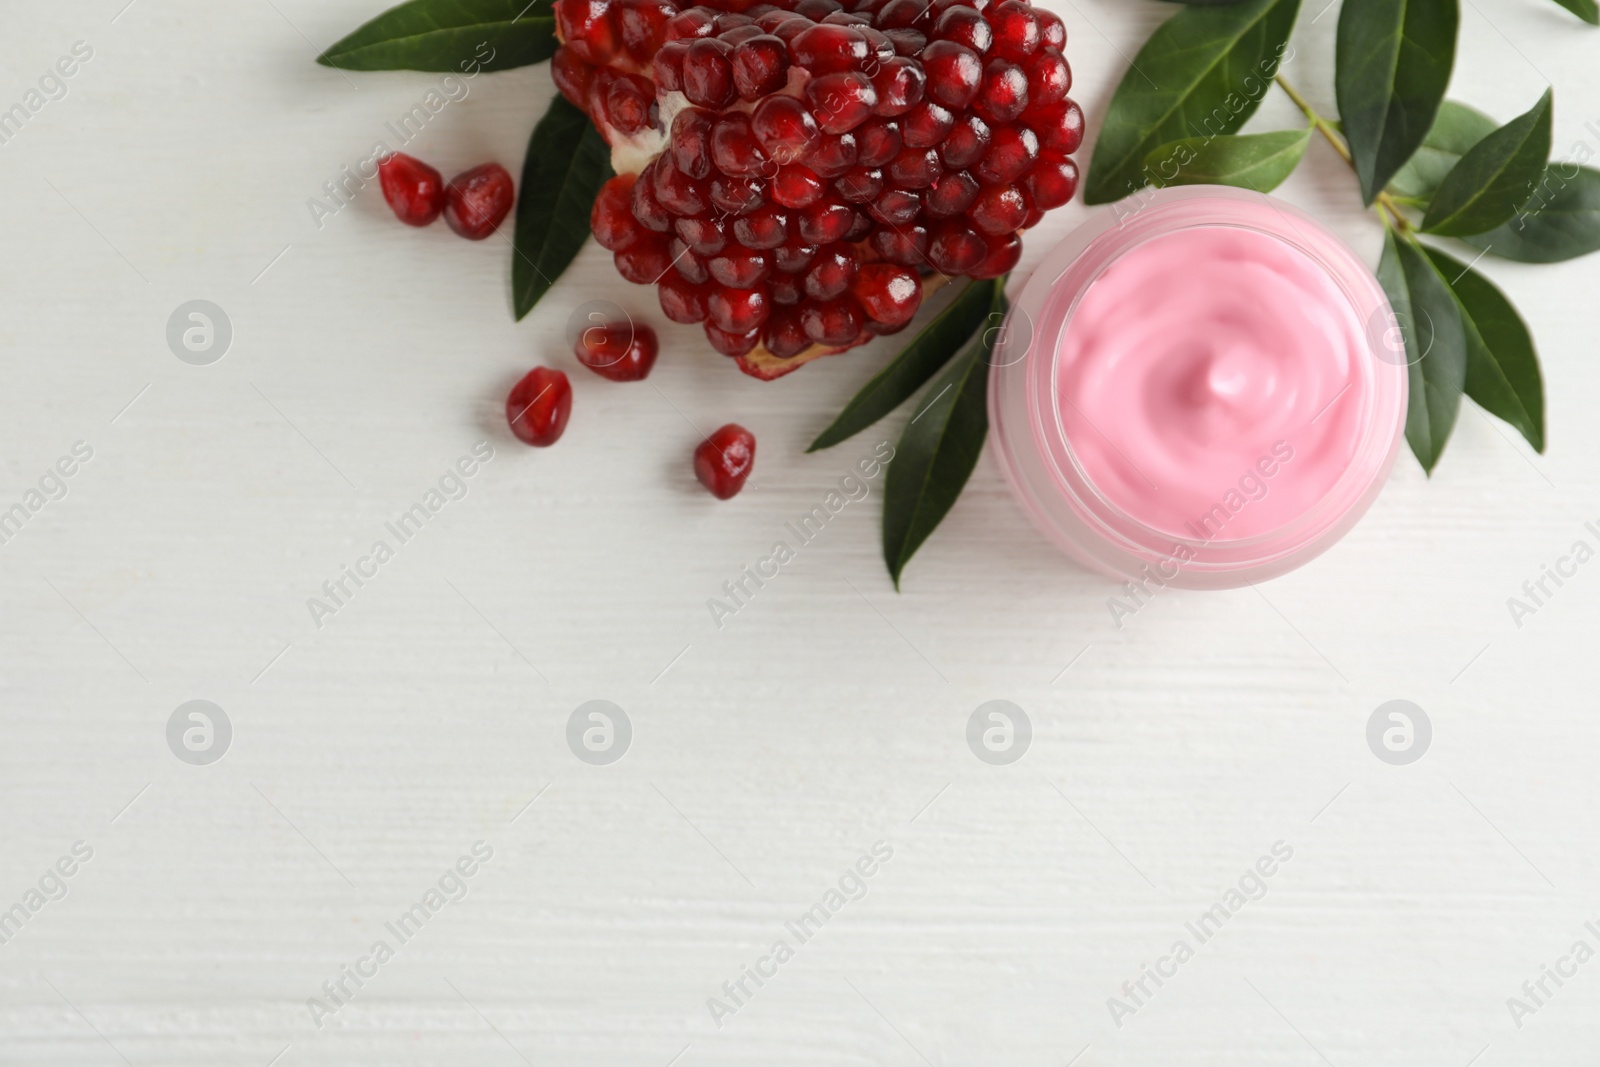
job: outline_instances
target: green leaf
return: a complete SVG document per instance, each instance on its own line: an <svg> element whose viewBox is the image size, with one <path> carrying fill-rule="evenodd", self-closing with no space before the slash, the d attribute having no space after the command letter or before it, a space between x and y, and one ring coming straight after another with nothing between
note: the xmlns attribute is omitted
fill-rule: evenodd
<svg viewBox="0 0 1600 1067"><path fill-rule="evenodd" d="M1498 257L1528 263L1550 263L1564 261L1600 250L1600 171L1571 164L1551 164L1546 170L1542 181L1531 197L1511 220L1496 229L1463 238L1469 243Z"/></svg>
<svg viewBox="0 0 1600 1067"><path fill-rule="evenodd" d="M1464 385L1466 361L1464 328L1454 295L1417 243L1387 230L1384 253L1377 274L1406 343L1410 391L1405 435L1425 471L1431 474L1454 426Z"/></svg>
<svg viewBox="0 0 1600 1067"><path fill-rule="evenodd" d="M469 73L504 70L548 60L556 48L552 0L449 0L410 0L379 15L333 45L317 58L325 66L364 71L409 70Z"/></svg>
<svg viewBox="0 0 1600 1067"><path fill-rule="evenodd" d="M1555 0L1559 5L1575 14L1586 22L1596 25L1600 25L1600 5L1597 5L1596 0Z"/></svg>
<svg viewBox="0 0 1600 1067"><path fill-rule="evenodd" d="M1438 112L1453 68L1459 20L1458 0L1346 0L1339 16L1336 50L1336 93L1338 106L1365 203L1370 203L1422 143Z"/></svg>
<svg viewBox="0 0 1600 1067"><path fill-rule="evenodd" d="M813 452L840 443L884 417L911 396L957 353L991 313L994 285L989 281L975 281L968 284L950 305L942 311L886 366L859 390L830 426L820 434L806 451Z"/></svg>
<svg viewBox="0 0 1600 1067"><path fill-rule="evenodd" d="M1113 96L1094 152L1084 192L1086 204L1110 203L1138 190L1151 180L1144 161L1154 148L1181 138L1218 136L1237 132L1255 111L1277 71L1299 8L1299 0L1245 0L1237 4L1187 6L1159 27L1136 56Z"/></svg>
<svg viewBox="0 0 1600 1067"><path fill-rule="evenodd" d="M988 357L997 331L981 330L963 354L952 362L927 390L932 397L905 427L887 476L883 520L883 550L888 570L897 588L903 568L952 507L974 469L988 432L987 387L990 367ZM1004 278L980 284L991 294L990 313L1005 313Z"/></svg>
<svg viewBox="0 0 1600 1067"><path fill-rule="evenodd" d="M1394 176L1389 183L1390 191L1400 196L1426 202L1432 198L1440 183L1462 156L1498 127L1492 118L1472 108L1454 101L1447 100L1442 103L1437 118L1416 153Z"/></svg>
<svg viewBox="0 0 1600 1067"><path fill-rule="evenodd" d="M1489 280L1435 248L1424 250L1455 296L1460 313L1466 342L1465 393L1479 405L1518 429L1538 453L1544 453L1544 401L1541 375L1536 351L1527 327L1508 299Z"/></svg>
<svg viewBox="0 0 1600 1067"><path fill-rule="evenodd" d="M1550 152L1553 90L1548 90L1532 109L1488 135L1464 155L1440 184L1425 215L1423 231L1444 236L1462 236L1483 233L1512 219L1543 176Z"/></svg>
<svg viewBox="0 0 1600 1067"><path fill-rule="evenodd" d="M1160 186L1207 184L1235 186L1266 193L1280 185L1298 166L1310 141L1311 128L1251 135L1236 135L1213 138L1188 138L1166 144L1152 151L1146 158L1146 171L1151 174L1153 184Z"/></svg>
<svg viewBox="0 0 1600 1067"><path fill-rule="evenodd" d="M582 248L589 235L590 214L599 188L613 175L608 148L583 112L558 95L532 133L522 172L515 227L513 266L513 294L517 320L523 318L549 289Z"/></svg>

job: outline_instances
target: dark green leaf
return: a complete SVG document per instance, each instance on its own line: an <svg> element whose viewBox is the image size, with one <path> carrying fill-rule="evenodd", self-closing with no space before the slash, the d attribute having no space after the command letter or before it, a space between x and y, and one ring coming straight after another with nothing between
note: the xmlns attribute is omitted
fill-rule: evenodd
<svg viewBox="0 0 1600 1067"><path fill-rule="evenodd" d="M1525 324L1507 298L1484 277L1435 248L1424 249L1457 299L1466 342L1465 392L1470 398L1520 431L1537 452L1544 452L1544 404L1541 374L1533 341Z"/></svg>
<svg viewBox="0 0 1600 1067"><path fill-rule="evenodd" d="M1548 90L1531 110L1492 132L1466 153L1440 184L1425 215L1423 230L1445 236L1462 236L1482 233L1508 222L1529 199L1544 173L1550 152L1553 90Z"/></svg>
<svg viewBox="0 0 1600 1067"><path fill-rule="evenodd" d="M984 329L929 387L928 399L904 430L886 480L883 525L884 558L897 588L904 566L954 505L976 464L987 434L987 386L990 367L988 356L998 331ZM1004 279L979 284L990 289L992 313L1005 313Z"/></svg>
<svg viewBox="0 0 1600 1067"><path fill-rule="evenodd" d="M1236 135L1213 138L1188 138L1160 146L1147 156L1145 169L1157 186L1206 184L1227 185L1267 193L1286 180L1303 158L1312 130L1306 129L1251 135Z"/></svg>
<svg viewBox="0 0 1600 1067"><path fill-rule="evenodd" d="M1557 163L1547 167L1542 181L1529 200L1512 219L1494 230L1464 238L1468 243L1502 258L1531 263L1559 262L1600 250L1600 171L1567 163Z"/></svg>
<svg viewBox="0 0 1600 1067"><path fill-rule="evenodd" d="M1450 77L1455 54L1459 19L1458 0L1346 0L1340 14L1336 50L1336 96L1344 130L1353 156L1364 201L1369 204L1422 143L1437 114Z"/></svg>
<svg viewBox="0 0 1600 1067"><path fill-rule="evenodd" d="M353 70L417 70L475 74L524 66L548 59L556 48L552 0L443 0L411 0L381 14L329 48L317 60L323 65Z"/></svg>
<svg viewBox="0 0 1600 1067"><path fill-rule="evenodd" d="M830 426L806 450L812 452L835 445L876 422L911 396L957 353L992 312L994 282L975 281L968 284L950 305L942 311L886 366L855 395Z"/></svg>
<svg viewBox="0 0 1600 1067"><path fill-rule="evenodd" d="M1596 0L1554 0L1561 6L1572 12L1588 23L1600 26L1600 5L1597 5Z"/></svg>
<svg viewBox="0 0 1600 1067"><path fill-rule="evenodd" d="M602 184L613 176L608 148L583 112L558 95L532 133L523 168L517 208L512 275L516 318L525 316L578 254L589 235L589 222L594 200Z"/></svg>
<svg viewBox="0 0 1600 1067"><path fill-rule="evenodd" d="M1136 191L1151 181L1144 161L1154 148L1184 137L1213 137L1237 132L1257 109L1277 70L1298 10L1300 0L1247 0L1233 5L1188 6L1159 27L1140 51L1113 96L1092 159L1084 193L1086 204L1110 203Z"/></svg>
<svg viewBox="0 0 1600 1067"><path fill-rule="evenodd" d="M1389 189L1397 195L1426 202L1431 199L1440 183L1462 156L1498 127L1495 121L1477 110L1454 101L1447 100L1442 103L1437 117L1419 149L1389 182Z"/></svg>
<svg viewBox="0 0 1600 1067"><path fill-rule="evenodd" d="M1406 346L1410 390L1405 434L1424 470L1430 473L1438 461L1456 420L1465 378L1465 336L1458 307L1452 292L1416 243L1389 230L1377 277L1387 293L1397 327L1402 331Z"/></svg>

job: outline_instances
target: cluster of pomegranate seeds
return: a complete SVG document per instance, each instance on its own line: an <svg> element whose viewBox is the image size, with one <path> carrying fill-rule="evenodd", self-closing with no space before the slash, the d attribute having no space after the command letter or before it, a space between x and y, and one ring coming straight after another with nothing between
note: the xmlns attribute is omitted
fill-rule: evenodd
<svg viewBox="0 0 1600 1067"><path fill-rule="evenodd" d="M782 0L732 10L741 0L681 9L669 0L555 0L560 47L552 69L561 93L588 113L612 146L617 176L603 187L593 207L591 231L629 282L656 285L664 314L677 323L701 323L713 349L740 358L760 348L781 362L814 348L839 350L903 328L918 309L925 274L995 278L1014 268L1021 254L1020 233L1075 195L1084 119L1070 91L1065 29L1059 18L1022 0L856 0ZM759 369L741 358L741 368L767 378L783 372Z"/></svg>
<svg viewBox="0 0 1600 1067"><path fill-rule="evenodd" d="M406 224L420 227L430 225L442 213L453 232L472 240L481 240L495 231L509 213L515 201L514 185L510 174L499 163L486 163L464 172L446 184L436 169L406 154L395 152L379 163L380 182L386 201L399 219Z"/></svg>
<svg viewBox="0 0 1600 1067"><path fill-rule="evenodd" d="M742 489L753 467L756 445L754 435L740 425L730 423L721 427L700 443L694 451L694 470L699 481L717 498L725 500L734 496Z"/></svg>

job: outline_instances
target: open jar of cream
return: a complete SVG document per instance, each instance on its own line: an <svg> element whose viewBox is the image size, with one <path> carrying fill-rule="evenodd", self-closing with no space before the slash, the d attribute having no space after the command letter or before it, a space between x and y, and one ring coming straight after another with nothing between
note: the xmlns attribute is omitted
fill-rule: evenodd
<svg viewBox="0 0 1600 1067"><path fill-rule="evenodd" d="M992 435L1008 479L1039 527L1076 560L1113 576L1189 588L1231 588L1283 574L1323 552L1351 528L1373 501L1392 464L1404 429L1408 371L1386 298L1372 273L1347 246L1310 216L1268 196L1224 187L1186 187L1155 191L1110 209L1075 232L1050 253L1019 294L993 352L989 398Z"/></svg>

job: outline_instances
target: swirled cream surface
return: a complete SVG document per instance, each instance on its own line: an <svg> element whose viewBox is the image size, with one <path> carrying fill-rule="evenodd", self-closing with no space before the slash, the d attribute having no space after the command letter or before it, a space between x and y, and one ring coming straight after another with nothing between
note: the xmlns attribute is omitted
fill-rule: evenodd
<svg viewBox="0 0 1600 1067"><path fill-rule="evenodd" d="M1358 452L1373 382L1362 325L1327 270L1297 248L1264 232L1228 225L1201 225L1156 236L1117 257L1088 288L1070 317L1057 354L1055 386L1061 425L1087 479L1112 506L1144 525L1188 541L1230 541L1267 534L1306 514L1333 489Z"/></svg>

